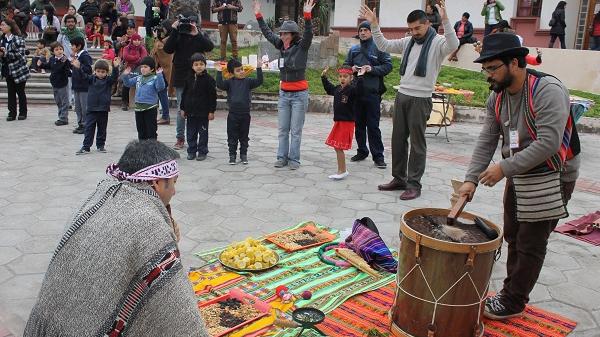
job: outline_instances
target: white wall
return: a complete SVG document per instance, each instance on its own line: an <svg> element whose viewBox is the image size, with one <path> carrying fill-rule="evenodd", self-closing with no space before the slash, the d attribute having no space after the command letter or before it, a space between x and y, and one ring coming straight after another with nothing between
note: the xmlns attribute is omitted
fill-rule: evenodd
<svg viewBox="0 0 600 337"><path fill-rule="evenodd" d="M423 0L381 0L381 7L379 11L379 22L382 27L407 27L406 19L409 13L416 9L423 9Z"/></svg>
<svg viewBox="0 0 600 337"><path fill-rule="evenodd" d="M530 68L553 75L560 79L569 89L575 89L600 94L600 59L597 51L566 49L567 50L542 48L543 56L543 63L539 66L529 66ZM443 64L455 67L477 71L481 70L481 64L472 62L479 56L471 46L465 45L461 49L458 55L459 61L450 63L445 60ZM530 48L530 54L535 54L535 48ZM566 65L577 65L575 66L564 66Z"/></svg>
<svg viewBox="0 0 600 337"><path fill-rule="evenodd" d="M470 15L470 20L474 27L475 28L485 28L484 17L480 15L482 10L484 1L482 0L456 0L451 2L447 2L447 7L449 19L453 23L461 19L463 12L468 12ZM510 22L511 18L516 15L518 0L500 0L506 9L501 12L502 18Z"/></svg>
<svg viewBox="0 0 600 337"><path fill-rule="evenodd" d="M569 0L565 9L566 13L566 44L567 48L573 48L575 43L575 39L577 31L578 18L578 14L580 6L580 0ZM540 18L540 29L550 29L548 24L552 17L552 14L556 6L560 0L544 0L542 6L542 10ZM558 40L555 43L555 47L560 47Z"/></svg>
<svg viewBox="0 0 600 337"><path fill-rule="evenodd" d="M331 26L338 27L353 27L357 25L357 19L359 11L361 4L361 0L337 0L335 6L334 17Z"/></svg>

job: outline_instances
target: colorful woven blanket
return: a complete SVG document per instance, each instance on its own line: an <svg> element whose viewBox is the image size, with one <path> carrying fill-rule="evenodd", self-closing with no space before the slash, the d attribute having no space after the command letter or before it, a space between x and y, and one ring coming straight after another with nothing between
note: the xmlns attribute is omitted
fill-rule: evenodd
<svg viewBox="0 0 600 337"><path fill-rule="evenodd" d="M200 303L226 293L230 288L238 288L267 302L276 301L275 288L280 285L285 285L292 293L299 294L308 289L312 294L312 298L308 300L299 299L295 303L296 307L310 306L320 309L326 313L330 312L352 296L382 287L394 279L395 275L381 271L380 277L373 277L354 268L342 268L322 263L318 256L319 246L289 253L272 244L265 242L262 243L279 253L280 260L277 266L267 271L258 273L248 273L237 277L223 268L217 260L220 253L224 248L215 249L210 251L195 254L209 264L189 274ZM265 327L265 323L270 319L272 324L274 317L268 317L253 324L255 331L267 332L276 336L293 336L298 333L298 329L289 329L283 330L272 327ZM302 227L305 223L301 223L291 229ZM336 230L328 229L331 233L338 234ZM287 308L288 315L293 308ZM218 284L219 279L222 283Z"/></svg>
<svg viewBox="0 0 600 337"><path fill-rule="evenodd" d="M328 336L363 337L368 335L369 330L375 329L381 333L391 335L389 328L389 319L387 314L391 307L395 296L395 282L391 283L379 289L355 296L351 298L327 315L325 321L317 327ZM484 337L565 337L576 327L576 322L532 306L527 306L524 316L504 321L493 321L484 319L485 329ZM303 336L311 336L315 337L320 335L308 330Z"/></svg>

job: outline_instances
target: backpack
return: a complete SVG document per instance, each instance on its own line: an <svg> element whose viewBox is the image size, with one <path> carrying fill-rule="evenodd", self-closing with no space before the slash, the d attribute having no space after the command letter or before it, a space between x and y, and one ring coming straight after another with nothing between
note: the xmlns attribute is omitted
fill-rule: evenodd
<svg viewBox="0 0 600 337"><path fill-rule="evenodd" d="M547 167L555 171L560 171L565 161L571 159L580 153L580 142L572 111L569 109L569 114L563 135L561 146L558 152L546 160ZM537 129L535 124L536 114L534 110L534 95L541 78L547 76L551 76L559 80L555 76L530 69L527 69L527 80L529 85L528 96L528 101L529 108L525 120L530 137L535 141L537 138ZM501 124L500 116L503 94L503 92L497 94L495 105L495 109L496 121Z"/></svg>

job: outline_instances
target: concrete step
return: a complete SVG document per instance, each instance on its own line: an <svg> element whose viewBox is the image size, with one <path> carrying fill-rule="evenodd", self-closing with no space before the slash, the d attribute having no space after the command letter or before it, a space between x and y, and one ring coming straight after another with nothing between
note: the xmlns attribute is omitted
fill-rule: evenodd
<svg viewBox="0 0 600 337"><path fill-rule="evenodd" d="M35 104L54 104L53 93L33 93L29 94L27 90L27 99L28 105ZM252 111L277 111L278 101L262 100L253 100L251 108ZM227 104L226 99L217 99L217 110L227 110ZM112 97L111 102L111 106L121 106L121 97ZM0 103L6 104L7 100L7 94L4 89L0 94ZM176 100L174 97L170 99L170 104L173 109L176 104Z"/></svg>

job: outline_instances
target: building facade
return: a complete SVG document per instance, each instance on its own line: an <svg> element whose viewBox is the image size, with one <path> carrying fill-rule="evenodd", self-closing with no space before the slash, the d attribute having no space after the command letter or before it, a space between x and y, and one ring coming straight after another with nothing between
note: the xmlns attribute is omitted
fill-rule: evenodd
<svg viewBox="0 0 600 337"><path fill-rule="evenodd" d="M337 0L335 6L331 29L340 31L342 36L350 37L356 34L357 17L361 4L366 3L370 8L376 7L383 31L393 37L399 37L404 36L406 29L406 18L413 9L424 9L426 0ZM559 0L499 0L506 7L502 14L503 18L509 21L518 34L522 36L527 46L542 47L547 47L550 37L548 24ZM587 27L593 18L593 14L600 10L600 0L568 0L566 10L566 38L567 48L581 49L587 46L588 38ZM474 24L475 35L481 38L483 34L484 24L484 19L480 14L484 1L476 0L453 0L448 2L448 16L452 22L459 20L463 12L471 13L470 21Z"/></svg>

